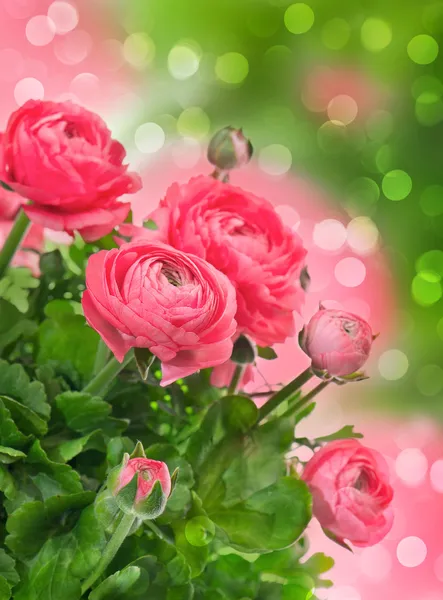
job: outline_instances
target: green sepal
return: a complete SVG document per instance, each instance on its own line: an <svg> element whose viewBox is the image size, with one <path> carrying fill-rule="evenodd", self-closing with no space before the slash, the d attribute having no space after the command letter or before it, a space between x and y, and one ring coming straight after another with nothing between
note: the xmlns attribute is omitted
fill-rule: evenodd
<svg viewBox="0 0 443 600"><path fill-rule="evenodd" d="M151 218L143 223L143 227L149 230L154 230L152 231L158 230L158 226Z"/></svg>
<svg viewBox="0 0 443 600"><path fill-rule="evenodd" d="M266 360L273 360L277 358L278 357L276 352L275 351L272 347L265 347L257 346L257 352L259 357Z"/></svg>
<svg viewBox="0 0 443 600"><path fill-rule="evenodd" d="M340 385L341 384L345 384L345 383L361 381L369 379L370 378L364 374L366 373L360 372L355 372L345 376L336 377L335 376L334 381Z"/></svg>
<svg viewBox="0 0 443 600"><path fill-rule="evenodd" d="M145 381L147 380L150 368L155 360L155 356L146 348L134 348L134 354L136 362L141 378Z"/></svg>
<svg viewBox="0 0 443 600"><path fill-rule="evenodd" d="M337 536L332 532L331 531L324 528L323 527L323 531L326 536L327 537L334 542L343 548L353 553L353 551L351 547L343 540Z"/></svg>
<svg viewBox="0 0 443 600"><path fill-rule="evenodd" d="M136 458L146 458L146 456L143 445L140 441L137 441L137 443L133 451L130 456L131 459Z"/></svg>
<svg viewBox="0 0 443 600"><path fill-rule="evenodd" d="M136 472L130 482L121 489L115 496L116 502L120 509L126 514L135 514L135 500L137 492L138 486L138 472Z"/></svg>
<svg viewBox="0 0 443 600"><path fill-rule="evenodd" d="M10 192L14 192L13 188L8 185L8 184L1 180L0 181L0 186L4 189Z"/></svg>
<svg viewBox="0 0 443 600"><path fill-rule="evenodd" d="M250 364L255 362L256 358L256 353L255 344L245 336L241 335L234 344L233 349L231 356L232 361L238 364Z"/></svg>
<svg viewBox="0 0 443 600"><path fill-rule="evenodd" d="M166 506L167 498L162 488L160 481L156 480L148 496L136 504L135 509L135 514L140 518L144 520L151 520L157 518L163 513Z"/></svg>
<svg viewBox="0 0 443 600"><path fill-rule="evenodd" d="M179 468L177 467L173 472L171 476L171 489L170 496L172 493L176 485L179 472Z"/></svg>

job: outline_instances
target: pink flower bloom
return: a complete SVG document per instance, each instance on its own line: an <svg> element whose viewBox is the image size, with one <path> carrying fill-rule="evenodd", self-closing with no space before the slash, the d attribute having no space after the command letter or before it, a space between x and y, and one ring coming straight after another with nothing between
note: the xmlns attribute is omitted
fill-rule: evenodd
<svg viewBox="0 0 443 600"><path fill-rule="evenodd" d="M211 385L219 388L228 387L231 382L237 364L230 360L228 361L214 368L211 374L210 381ZM246 364L242 377L239 384L239 388L242 389L249 383L254 381L254 372L255 370L252 364Z"/></svg>
<svg viewBox="0 0 443 600"><path fill-rule="evenodd" d="M192 178L187 184L175 184L170 187L160 205L150 216L159 228L155 233L140 228L138 236L143 237L151 235L181 250L203 258L227 275L236 288L238 309L236 317L240 331L249 335L260 345L267 346L284 340L295 333L293 310L300 310L305 295L299 284L300 273L303 267L306 252L298 235L284 224L269 202L239 188L205 176Z"/></svg>
<svg viewBox="0 0 443 600"><path fill-rule="evenodd" d="M122 467L117 480L117 484L113 491L115 495L123 488L128 485L136 474L138 474L137 483L137 491L135 501L137 503L148 497L156 481L160 482L163 492L167 499L171 492L171 480L169 471L167 465L163 462L140 457L129 459L125 466Z"/></svg>
<svg viewBox="0 0 443 600"><path fill-rule="evenodd" d="M162 386L202 369L221 364L228 360L232 351L232 337L236 329L235 314L236 310L235 291L228 279L203 259L186 254L162 243L142 240L124 244L118 249L98 252L90 257L86 270L86 288L82 302L86 318L91 327L97 330L118 360L122 361L129 348L147 348L162 361Z"/></svg>
<svg viewBox="0 0 443 600"><path fill-rule="evenodd" d="M128 172L123 162L125 151L122 145L113 139L104 122L95 114L70 102L60 103L30 100L11 115L0 144L0 179L32 203L24 206L25 212L33 222L57 231L65 231L70 234L77 230L86 241L93 241L112 231L114 227L123 222L130 209L130 204L117 201L120 196L137 191L141 186L139 176Z"/></svg>
<svg viewBox="0 0 443 600"><path fill-rule="evenodd" d="M320 309L312 318L301 334L301 346L304 351L312 360L312 367L317 370L326 372L333 377L343 377L353 374L361 368L369 356L373 339L372 330L368 323L356 315L339 310L327 309Z"/></svg>
<svg viewBox="0 0 443 600"><path fill-rule="evenodd" d="M390 485L388 466L383 456L376 451L365 447L355 439L338 440L328 444L318 451L305 467L303 478L308 485L312 494L314 514L324 529L329 530L341 540L347 540L356 546L371 546L381 541L390 530L393 522L393 511L390 506L393 496L393 491Z"/></svg>
<svg viewBox="0 0 443 600"><path fill-rule="evenodd" d="M34 276L40 275L39 266L39 253L42 249L43 245L43 228L37 225L32 225L24 239L19 250L15 254L12 262L12 266L29 268ZM0 187L0 249L2 248L6 240L13 225L15 217L20 207L21 200L19 196Z"/></svg>

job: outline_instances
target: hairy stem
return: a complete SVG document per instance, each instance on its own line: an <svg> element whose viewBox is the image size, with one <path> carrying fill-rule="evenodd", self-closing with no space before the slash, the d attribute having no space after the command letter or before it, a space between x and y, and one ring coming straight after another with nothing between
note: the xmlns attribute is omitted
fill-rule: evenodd
<svg viewBox="0 0 443 600"><path fill-rule="evenodd" d="M245 368L243 365L237 364L231 381L226 394L230 395L235 394L236 391L239 384Z"/></svg>
<svg viewBox="0 0 443 600"><path fill-rule="evenodd" d="M30 224L30 220L21 208L17 216L14 224L0 252L0 278L3 277L21 243L21 242L25 235Z"/></svg>
<svg viewBox="0 0 443 600"><path fill-rule="evenodd" d="M101 395L118 374L125 368L133 358L133 353L131 350L124 358L122 363L120 363L113 357L91 381L83 388L83 392L97 395Z"/></svg>

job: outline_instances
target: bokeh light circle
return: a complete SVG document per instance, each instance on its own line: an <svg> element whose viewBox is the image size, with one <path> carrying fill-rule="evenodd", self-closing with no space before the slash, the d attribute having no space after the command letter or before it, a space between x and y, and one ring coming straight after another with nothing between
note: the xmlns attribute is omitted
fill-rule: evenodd
<svg viewBox="0 0 443 600"><path fill-rule="evenodd" d="M283 175L288 172L292 164L292 155L289 149L285 146L278 144L271 144L260 151L258 158L258 163L261 169L267 174L277 176Z"/></svg>
<svg viewBox="0 0 443 600"><path fill-rule="evenodd" d="M200 62L200 56L192 47L182 44L178 44L171 49L168 56L168 70L173 77L178 80L184 80L192 76L198 71Z"/></svg>
<svg viewBox="0 0 443 600"><path fill-rule="evenodd" d="M337 281L342 285L346 287L356 287L363 283L366 276L366 267L362 261L354 257L348 257L339 261L335 267L334 273Z"/></svg>
<svg viewBox="0 0 443 600"><path fill-rule="evenodd" d="M311 7L304 3L297 3L289 6L284 15L284 23L289 32L296 34L301 34L305 33L311 29L314 23L315 17L314 13Z"/></svg>
<svg viewBox="0 0 443 600"><path fill-rule="evenodd" d="M54 24L56 34L62 35L72 31L77 26L79 19L78 11L73 4L60 0L56 0L49 6L47 14Z"/></svg>
<svg viewBox="0 0 443 600"><path fill-rule="evenodd" d="M391 349L382 353L378 361L378 368L381 376L386 380L393 381L400 379L406 374L409 366L409 362L407 356L401 351L397 349Z"/></svg>
<svg viewBox="0 0 443 600"><path fill-rule="evenodd" d="M420 205L422 210L425 215L432 217L438 216L443 214L443 186L439 185L429 185L422 193L420 199Z"/></svg>
<svg viewBox="0 0 443 600"><path fill-rule="evenodd" d="M347 234L345 226L340 221L333 219L327 219L315 224L313 232L313 240L316 246L323 250L332 251L338 250L343 246L346 241Z"/></svg>
<svg viewBox="0 0 443 600"><path fill-rule="evenodd" d="M425 34L420 34L411 39L407 47L408 54L412 61L421 65L426 65L432 63L438 57L439 47L437 41L432 36Z"/></svg>
<svg viewBox="0 0 443 600"><path fill-rule="evenodd" d="M359 216L350 221L347 228L347 240L348 244L356 253L364 255L371 253L377 249L379 237L379 233L376 225L369 217L363 216Z"/></svg>
<svg viewBox="0 0 443 600"><path fill-rule="evenodd" d="M423 482L426 477L428 466L428 461L424 453L419 448L406 448L398 455L395 464L395 470L397 475L403 482L405 484L411 487L417 487Z"/></svg>
<svg viewBox="0 0 443 600"><path fill-rule="evenodd" d="M435 396L443 390L443 369L438 365L432 363L421 368L418 372L416 378L416 384L419 391L424 395L430 397Z"/></svg>
<svg viewBox="0 0 443 600"><path fill-rule="evenodd" d="M161 149L165 142L165 135L164 131L157 123L147 122L138 127L135 133L135 144L138 150L144 154L149 154L154 153Z"/></svg>
<svg viewBox="0 0 443 600"><path fill-rule="evenodd" d="M416 100L415 109L415 114L418 121L421 125L431 127L437 124L443 120L443 102L441 96L435 92L423 92Z"/></svg>
<svg viewBox="0 0 443 600"><path fill-rule="evenodd" d="M217 58L215 66L215 71L217 78L225 83L232 84L239 84L247 77L249 70L249 64L245 56L237 52L229 52Z"/></svg>
<svg viewBox="0 0 443 600"><path fill-rule="evenodd" d="M430 469L430 478L431 484L434 490L438 492L443 494L443 459L439 459L433 463Z"/></svg>
<svg viewBox="0 0 443 600"><path fill-rule="evenodd" d="M350 183L346 191L346 203L348 210L351 214L355 212L358 214L370 212L380 197L380 189L376 182L372 179L367 177L360 177Z"/></svg>
<svg viewBox="0 0 443 600"><path fill-rule="evenodd" d="M378 52L386 48L392 42L392 31L390 25L382 19L372 17L365 20L361 29L361 40L364 47L371 52Z"/></svg>
<svg viewBox="0 0 443 600"><path fill-rule="evenodd" d="M440 282L434 278L431 278L427 272L420 272L413 278L412 285L412 296L417 303L422 306L431 306L440 300L442 296L442 286Z"/></svg>
<svg viewBox="0 0 443 600"><path fill-rule="evenodd" d="M34 46L45 46L53 41L56 31L55 23L47 15L36 15L29 20L26 26L26 30L25 31L27 40Z"/></svg>
<svg viewBox="0 0 443 600"><path fill-rule="evenodd" d="M30 99L37 100L42 100L44 97L44 86L37 78L28 77L19 81L16 85L14 89L14 96L16 103L20 106Z"/></svg>
<svg viewBox="0 0 443 600"><path fill-rule="evenodd" d="M333 18L324 25L321 36L323 44L328 48L334 50L338 50L344 47L348 42L350 38L351 30L349 23L345 20L341 18Z"/></svg>
<svg viewBox="0 0 443 600"><path fill-rule="evenodd" d="M87 31L76 29L75 30L59 38L54 41L54 51L57 58L61 63L68 65L75 65L80 63L88 57L93 45L93 41L91 36Z"/></svg>
<svg viewBox="0 0 443 600"><path fill-rule="evenodd" d="M384 176L382 183L383 194L390 200L397 201L405 199L410 193L412 189L412 181L409 175L405 171L397 169L389 172Z"/></svg>
<svg viewBox="0 0 443 600"><path fill-rule="evenodd" d="M155 53L155 45L151 38L144 32L134 32L125 39L123 46L123 55L125 59L130 65L136 69L141 70L145 69L153 60Z"/></svg>
<svg viewBox="0 0 443 600"><path fill-rule="evenodd" d="M426 558L427 552L426 544L419 538L415 536L411 536L403 539L398 544L396 553L399 562L405 567L411 568L416 567L423 563Z"/></svg>
<svg viewBox="0 0 443 600"><path fill-rule="evenodd" d="M197 139L202 139L206 137L209 132L211 124L209 118L203 109L199 107L189 107L181 113L177 121L177 130L179 134L185 137L193 137Z"/></svg>
<svg viewBox="0 0 443 600"><path fill-rule="evenodd" d="M358 114L358 106L356 101L351 96L342 94L344 95L338 95L331 99L328 105L327 110L328 117L332 121L338 121L344 125L348 125L354 121Z"/></svg>

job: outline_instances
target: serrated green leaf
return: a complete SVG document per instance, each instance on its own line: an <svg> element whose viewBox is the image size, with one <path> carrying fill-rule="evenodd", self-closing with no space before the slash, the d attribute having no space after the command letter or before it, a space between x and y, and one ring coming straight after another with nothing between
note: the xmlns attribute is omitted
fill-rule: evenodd
<svg viewBox="0 0 443 600"><path fill-rule="evenodd" d="M69 302L60 300L50 303L46 308L46 312L52 316L44 321L39 328L39 351L37 357L37 363L42 365L50 361L64 365L72 365L85 381L92 376L96 351L99 340L98 334L91 328L86 327L84 318L80 315L72 314L72 308Z"/></svg>
<svg viewBox="0 0 443 600"><path fill-rule="evenodd" d="M27 434L42 437L47 433L48 429L47 422L39 416L32 410L18 401L1 394L0 399L4 406L7 408L15 422L21 431Z"/></svg>
<svg viewBox="0 0 443 600"><path fill-rule="evenodd" d="M83 452L90 450L96 450L105 453L106 451L106 445L103 433L101 430L96 430L86 435L78 438L64 441L56 447L51 456L60 462L68 462Z"/></svg>
<svg viewBox="0 0 443 600"><path fill-rule="evenodd" d="M112 409L111 405L104 401L102 398L82 392L66 392L56 397L56 403L58 408L63 415L69 428L80 433L87 434L97 429L102 429L109 435L115 435L122 432L127 426L127 422L120 419L115 419L109 416Z"/></svg>
<svg viewBox="0 0 443 600"><path fill-rule="evenodd" d="M26 457L26 454L18 450L8 447L0 446L0 462L4 464L10 464L19 460Z"/></svg>
<svg viewBox="0 0 443 600"><path fill-rule="evenodd" d="M0 548L0 576L4 577L11 585L16 585L20 579L15 568L16 561L10 556L6 553L4 549Z"/></svg>
<svg viewBox="0 0 443 600"><path fill-rule="evenodd" d="M11 597L11 587L5 578L1 575L0 576L0 600L9 600Z"/></svg>
<svg viewBox="0 0 443 600"><path fill-rule="evenodd" d="M311 517L312 512L311 505L312 501L307 486L301 481L286 476L274 484L257 492L245 501L229 508L209 512L209 516L224 533L228 543L238 550L246 552L267 552L287 547L294 543L304 531Z"/></svg>
<svg viewBox="0 0 443 600"><path fill-rule="evenodd" d="M32 436L25 436L18 428L12 418L9 410L5 406L0 398L0 441L2 445L18 448L23 448L33 439Z"/></svg>
<svg viewBox="0 0 443 600"><path fill-rule="evenodd" d="M21 558L31 557L37 553L49 537L70 513L77 511L89 505L94 500L94 494L90 492L82 492L75 494L51 497L44 502L39 501L27 502L15 510L9 517L6 524L6 528L9 534L6 538L6 544L14 554Z"/></svg>
<svg viewBox="0 0 443 600"><path fill-rule="evenodd" d="M22 313L14 306L9 302L2 298L0 298L0 352L7 346L24 336L28 337L34 334L38 326L33 321L26 319Z"/></svg>
<svg viewBox="0 0 443 600"><path fill-rule="evenodd" d="M48 539L31 565L27 579L18 589L14 595L15 600L79 600L81 596L80 581L71 572L70 568L75 550L75 542L71 534Z"/></svg>
<svg viewBox="0 0 443 600"><path fill-rule="evenodd" d="M0 394L13 399L22 404L34 412L40 417L46 420L50 417L50 406L47 401L44 387L41 382L35 381L31 382L28 376L22 366L18 364L9 365L6 361L0 360Z"/></svg>
<svg viewBox="0 0 443 600"><path fill-rule="evenodd" d="M99 561L106 545L106 537L102 526L96 515L94 506L92 505L84 509L72 532L75 543L75 547L70 568L73 575L81 579L86 578L92 571L95 566Z"/></svg>
<svg viewBox="0 0 443 600"><path fill-rule="evenodd" d="M149 584L149 578L143 580L142 575L142 568L135 566L129 566L124 569L115 573L106 579L93 590L89 596L89 600L129 600L134 597L135 592L139 595L147 591Z"/></svg>

